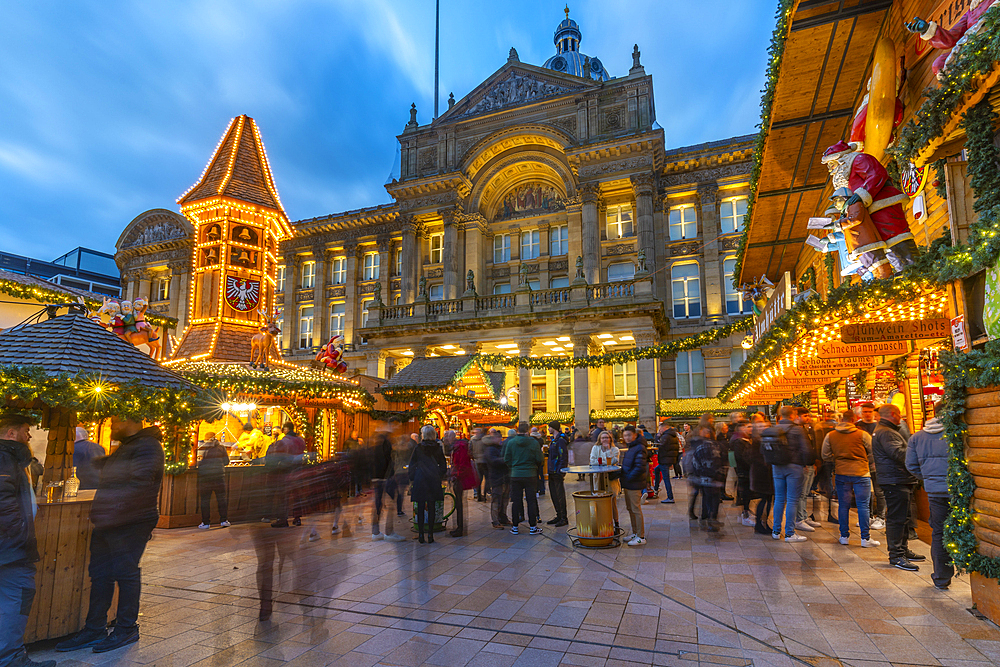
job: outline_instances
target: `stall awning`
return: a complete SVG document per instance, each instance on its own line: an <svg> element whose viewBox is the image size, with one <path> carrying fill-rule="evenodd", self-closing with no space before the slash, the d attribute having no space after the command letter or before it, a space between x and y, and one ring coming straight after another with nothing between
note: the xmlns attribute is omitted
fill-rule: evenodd
<svg viewBox="0 0 1000 667"><path fill-rule="evenodd" d="M865 76L872 58L877 36L892 0L859 0L851 1L803 0L797 3L791 17L771 106L770 123L760 159L761 164L739 279L742 285L764 274L775 283L787 271L793 272L807 236L807 219L825 208L829 178L827 168L819 161L825 149L844 138L865 87Z"/></svg>

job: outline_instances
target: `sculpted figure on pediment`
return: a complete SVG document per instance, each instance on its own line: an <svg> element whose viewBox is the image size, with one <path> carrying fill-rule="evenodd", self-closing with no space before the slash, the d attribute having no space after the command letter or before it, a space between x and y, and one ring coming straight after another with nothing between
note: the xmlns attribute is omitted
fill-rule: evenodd
<svg viewBox="0 0 1000 667"><path fill-rule="evenodd" d="M478 114L484 114L498 109L570 92L572 89L545 81L529 75L511 71L506 78L499 82L461 116L466 116Z"/></svg>

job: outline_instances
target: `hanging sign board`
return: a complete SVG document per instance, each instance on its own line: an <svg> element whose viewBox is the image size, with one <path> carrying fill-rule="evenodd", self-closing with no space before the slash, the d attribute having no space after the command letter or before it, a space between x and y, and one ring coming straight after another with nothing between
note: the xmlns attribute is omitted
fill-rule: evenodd
<svg viewBox="0 0 1000 667"><path fill-rule="evenodd" d="M969 349L968 338L965 323L965 317L964 314L951 319L950 321L951 327L951 333L956 351L965 351Z"/></svg>
<svg viewBox="0 0 1000 667"><path fill-rule="evenodd" d="M792 307L792 284L790 272L786 271L773 290L760 316L756 318L754 326L754 339L755 343L759 342L764 334L777 319L788 309Z"/></svg>
<svg viewBox="0 0 1000 667"><path fill-rule="evenodd" d="M847 357L832 359L811 358L798 360L797 367L801 369L818 370L826 370L835 372L875 368L877 366L882 363L881 358L872 356L860 356L858 357Z"/></svg>
<svg viewBox="0 0 1000 667"><path fill-rule="evenodd" d="M920 339L935 339L948 337L951 333L951 323L946 317L920 320L907 320L895 322L865 322L853 324L847 324L841 327L841 341L845 343L870 343L894 341L906 341Z"/></svg>
<svg viewBox="0 0 1000 667"><path fill-rule="evenodd" d="M847 344L839 342L817 343L817 354L820 359L828 359L871 355L882 356L900 356L909 353L909 347L906 341L881 342L854 344Z"/></svg>
<svg viewBox="0 0 1000 667"><path fill-rule="evenodd" d="M826 369L794 368L787 368L783 373L783 380L810 381L814 381L824 383L839 377L839 373L832 373Z"/></svg>

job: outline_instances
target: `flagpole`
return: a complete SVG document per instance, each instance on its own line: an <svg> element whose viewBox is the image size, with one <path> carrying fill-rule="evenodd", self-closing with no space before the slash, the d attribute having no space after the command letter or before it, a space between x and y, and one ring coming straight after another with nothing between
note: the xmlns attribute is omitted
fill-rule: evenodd
<svg viewBox="0 0 1000 667"><path fill-rule="evenodd" d="M439 108L439 59L440 9L440 0L435 0L436 7L435 20L435 61L434 84L434 118L438 118Z"/></svg>

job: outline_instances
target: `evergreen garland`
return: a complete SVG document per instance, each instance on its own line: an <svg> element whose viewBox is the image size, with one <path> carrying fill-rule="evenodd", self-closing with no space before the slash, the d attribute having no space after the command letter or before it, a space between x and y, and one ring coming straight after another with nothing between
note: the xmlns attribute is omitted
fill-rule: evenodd
<svg viewBox="0 0 1000 667"><path fill-rule="evenodd" d="M789 30L792 11L795 4L795 0L779 0L776 12L776 23L768 50L769 57L765 85L761 99L761 118L758 133L753 151L750 178L750 190L747 209L743 219L742 230L737 252L733 275L733 286L738 289L751 221L761 172L764 148L770 129L773 106L782 59Z"/></svg>
<svg viewBox="0 0 1000 667"><path fill-rule="evenodd" d="M942 158L933 162L932 166L934 170L935 178L933 182L934 187L937 194L942 200L947 200L947 187L945 171L946 158Z"/></svg>

